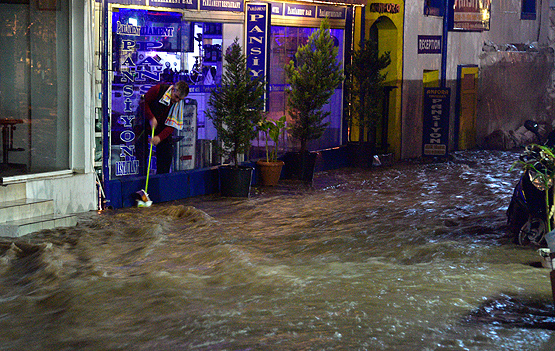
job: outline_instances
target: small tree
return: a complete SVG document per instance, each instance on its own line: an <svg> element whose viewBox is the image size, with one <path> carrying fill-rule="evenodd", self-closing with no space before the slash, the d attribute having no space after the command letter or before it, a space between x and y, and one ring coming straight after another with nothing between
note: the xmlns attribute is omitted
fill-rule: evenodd
<svg viewBox="0 0 555 351"><path fill-rule="evenodd" d="M299 48L295 55L295 61L291 60L285 67L287 82L291 88L288 94L288 110L293 122L290 131L292 137L300 142L300 153L306 152L308 141L320 138L329 123L323 121L330 114L321 110L324 105L328 103L336 88L341 82L343 78L343 72L339 61L337 62L338 49L335 45L330 33L329 21L326 19L321 22L320 28L309 36L307 43Z"/></svg>
<svg viewBox="0 0 555 351"><path fill-rule="evenodd" d="M238 166L238 156L249 151L252 141L256 136L256 127L264 115L264 99L265 87L262 79L253 79L249 74L246 63L246 59L239 44L239 40L237 37L226 53L221 85L213 90L208 102L209 108L206 112L207 117L212 120L217 131L218 137L222 143L221 148L223 153L230 156L234 165Z"/></svg>
<svg viewBox="0 0 555 351"><path fill-rule="evenodd" d="M382 104L384 97L384 92L383 88L387 73L381 73L383 69L387 68L391 63L390 52L379 55L377 44L373 41L369 39L361 42L358 50L354 51L351 64L348 65L346 69L349 78L346 82L346 89L349 95L348 115L349 127L358 126L359 135L358 138L360 142L364 141L375 142L375 130L378 122L382 114Z"/></svg>

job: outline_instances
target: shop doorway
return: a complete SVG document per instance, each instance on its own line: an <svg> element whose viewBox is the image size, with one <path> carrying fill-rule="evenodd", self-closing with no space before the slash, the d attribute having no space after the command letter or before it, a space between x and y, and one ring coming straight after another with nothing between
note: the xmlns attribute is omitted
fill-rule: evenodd
<svg viewBox="0 0 555 351"><path fill-rule="evenodd" d="M369 39L376 43L379 55L390 52L391 64L385 70L387 74L386 80L384 83L384 99L382 103L382 116L378 121L374 133L375 146L377 153L385 153L389 152L390 144L395 128L395 118L396 94L394 92L397 87L396 83L398 74L397 69L398 53L397 36L397 28L390 18L381 15L372 25L369 30Z"/></svg>
<svg viewBox="0 0 555 351"><path fill-rule="evenodd" d="M110 118L109 138L110 158L103 161L109 164L111 178L146 175L148 164L151 163L150 172L155 173L157 168L156 152L150 159L143 107L141 99L150 88L159 84L165 89L179 81L185 81L189 87L189 93L184 105L182 129L175 132L170 140L174 151L172 172L212 166L214 156L213 147L216 134L213 124L207 123L204 112L213 89L221 82L224 36L224 23L188 21L180 12L120 8L112 11L112 32L114 73L111 83L111 115L104 118ZM230 29L230 36L236 32Z"/></svg>
<svg viewBox="0 0 555 351"><path fill-rule="evenodd" d="M458 67L458 92L456 109L458 122L455 125L459 127L456 131L455 140L458 141L458 149L461 150L473 149L476 145L476 116L477 94L478 68L477 66L461 66Z"/></svg>

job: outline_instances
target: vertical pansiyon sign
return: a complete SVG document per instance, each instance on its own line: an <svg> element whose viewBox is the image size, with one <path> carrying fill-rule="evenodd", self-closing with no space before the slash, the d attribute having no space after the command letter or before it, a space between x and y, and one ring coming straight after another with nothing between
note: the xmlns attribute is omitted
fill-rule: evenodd
<svg viewBox="0 0 555 351"><path fill-rule="evenodd" d="M115 176L137 175L140 171L141 161L138 153L140 147L138 137L143 127L142 115L137 115L142 87L148 82L158 82L160 78L161 63L149 56L139 59L136 52L142 51L155 50L162 47L162 42L149 42L136 40L143 34L173 36L174 28L155 28L156 32L165 29L164 33L150 33L152 29L147 26L140 26L122 23L117 20L116 35L116 43L120 44L116 48L121 64L117 67L116 78L113 84L112 113L116 119L112 125L112 143L119 151L118 156L114 155Z"/></svg>
<svg viewBox="0 0 555 351"><path fill-rule="evenodd" d="M270 14L270 4L266 3L248 3L245 10L246 18L246 42L245 49L246 47L247 68L252 78L261 78L267 80L267 62ZM267 96L265 95L265 101L267 101Z"/></svg>
<svg viewBox="0 0 555 351"><path fill-rule="evenodd" d="M172 38L176 33L176 28L172 26L161 26L144 23L140 25L128 23L123 23L116 17L114 28L115 39L114 54L118 63L115 69L112 90L111 160L112 174L117 177L136 175L140 174L145 162L144 148L147 142L144 132L144 116L140 102L141 96L147 92L149 88L159 83L163 66L157 53L163 50L163 43L161 38L166 37ZM124 11L122 10L115 14L131 16L133 10Z"/></svg>
<svg viewBox="0 0 555 351"><path fill-rule="evenodd" d="M443 156L447 155L448 149L449 116L450 114L450 88L424 88L423 118L423 156Z"/></svg>

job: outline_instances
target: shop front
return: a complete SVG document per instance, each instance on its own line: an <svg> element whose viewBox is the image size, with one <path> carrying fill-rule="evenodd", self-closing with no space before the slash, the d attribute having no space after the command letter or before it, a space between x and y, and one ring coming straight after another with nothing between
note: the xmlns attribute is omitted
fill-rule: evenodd
<svg viewBox="0 0 555 351"><path fill-rule="evenodd" d="M50 214L66 214L96 209L94 166L92 160L94 124L90 121L94 114L92 89L93 83L92 45L92 18L91 3L83 0L67 1L24 1L3 1L0 5L0 13L2 20L0 27L0 50L2 58L2 71L0 75L0 120L2 157L0 163L0 203L4 205L15 200L19 201L32 199L52 202ZM26 213L25 217L32 217L37 213ZM0 224L7 222L0 215ZM20 212L29 212L26 208Z"/></svg>
<svg viewBox="0 0 555 351"><path fill-rule="evenodd" d="M377 126L376 131L377 150L382 153L392 153L397 159L401 157L401 103L403 75L404 37L403 37L405 2L398 0L393 0L383 3L370 0L364 11L364 26L361 34L363 38L371 39L377 44L380 55L386 52L390 52L391 64L384 70L387 75L384 84L385 98L382 117Z"/></svg>
<svg viewBox="0 0 555 351"><path fill-rule="evenodd" d="M268 55L270 64L269 87L269 116L276 119L286 114L289 123L291 122L288 115L286 90L287 88L284 65L293 59L298 47L306 43L310 35L318 29L321 21L327 17L331 26L331 35L338 50L337 60L344 64L350 51L352 20L353 7L344 6L333 6L325 4L287 3L281 3L271 2L272 14L272 24L270 34ZM330 101L323 109L330 113L326 121L329 125L322 137L309 143L308 147L312 150L318 150L335 147L341 145L345 142L343 135L343 89L340 85L335 91ZM283 145L287 145L288 150L295 150L297 146L295 140L284 140Z"/></svg>
<svg viewBox="0 0 555 351"><path fill-rule="evenodd" d="M338 60L343 62L350 46L353 5L272 2L252 3L240 1L205 1L156 1L120 4L114 3L104 4L106 55L104 59L107 70L103 71L102 102L102 132L98 134L98 143L103 149L98 170L103 180L106 206L127 207L134 205L136 191L144 188L150 151L141 98L151 87L163 82L169 84L184 80L189 86L190 92L185 100L184 128L175 131L172 137L174 153L170 173L157 175L156 151L150 159L149 194L154 202L159 202L218 192L217 165L229 162L218 155L216 130L205 114L211 92L221 81L225 52L236 37L248 51L247 58L251 66L263 66L250 69L253 75L265 75L267 83L267 108L270 117L277 119L287 114L284 65L293 58L298 46L303 44L324 18L329 18L332 26L332 34L339 51ZM330 111L328 129L322 138L310 145L312 151L338 146L343 143L343 91L339 86L326 109ZM264 17L265 26L248 27L249 15L254 19ZM293 150L296 146L294 141L284 138L282 151ZM251 159L264 144L263 139L255 139ZM257 9L266 9L260 15L249 12Z"/></svg>

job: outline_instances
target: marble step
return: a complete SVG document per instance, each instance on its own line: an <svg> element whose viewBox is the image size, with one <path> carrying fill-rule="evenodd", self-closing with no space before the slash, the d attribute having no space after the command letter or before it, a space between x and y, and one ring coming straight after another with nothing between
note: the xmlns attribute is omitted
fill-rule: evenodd
<svg viewBox="0 0 555 351"><path fill-rule="evenodd" d="M54 205L53 200L35 199L21 199L19 200L5 201L0 204L0 224L10 221L14 221L26 219L40 216L49 215L54 213Z"/></svg>
<svg viewBox="0 0 555 351"><path fill-rule="evenodd" d="M0 198L2 202L7 201L12 201L20 199L26 198L26 183L16 183L18 184L2 185L0 187Z"/></svg>
<svg viewBox="0 0 555 351"><path fill-rule="evenodd" d="M0 223L0 237L18 237L45 229L52 229L60 227L66 227L75 226L77 223L77 217L73 215L48 214L48 215L37 216L35 217L4 222Z"/></svg>

